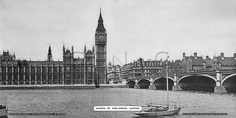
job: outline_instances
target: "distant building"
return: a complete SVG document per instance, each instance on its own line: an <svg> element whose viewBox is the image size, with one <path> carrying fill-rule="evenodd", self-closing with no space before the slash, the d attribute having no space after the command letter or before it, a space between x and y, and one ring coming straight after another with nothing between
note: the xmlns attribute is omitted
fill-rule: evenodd
<svg viewBox="0 0 236 118"><path fill-rule="evenodd" d="M202 56L198 56L196 52L195 51L194 56L186 56L184 52L183 54L182 63L182 68L184 72L200 71L203 71L204 69L204 65L205 61Z"/></svg>
<svg viewBox="0 0 236 118"><path fill-rule="evenodd" d="M182 67L181 67L184 73L185 72L202 71L208 71L223 70L236 69L236 54L235 52L233 57L224 57L224 53L221 53L221 55L217 57L215 55L212 60L209 56L206 56L205 60L202 56L197 56L197 54L195 51L194 56L186 56L184 52L183 54L182 63Z"/></svg>
<svg viewBox="0 0 236 118"><path fill-rule="evenodd" d="M168 62L168 72L170 75L174 75L174 74L183 72L182 66L180 65L182 65L182 61L181 60L177 60L173 61L174 60Z"/></svg>
<svg viewBox="0 0 236 118"><path fill-rule="evenodd" d="M158 77L165 76L166 70L166 61L158 60L159 61L151 60L144 61L144 59L140 58L138 60L131 63L129 63L125 65L121 68L121 78L126 79L140 78L147 77ZM181 68L181 61L179 60L175 60L177 61L168 61L168 70L169 74L174 74L182 71Z"/></svg>
<svg viewBox="0 0 236 118"><path fill-rule="evenodd" d="M107 72L107 76L109 83L121 83L122 82L121 75L121 66L119 65L114 65L108 64Z"/></svg>
<svg viewBox="0 0 236 118"><path fill-rule="evenodd" d="M212 60L207 55L205 60L202 56L198 56L196 52L195 52L193 56L186 56L184 52L182 60L168 61L168 72L169 76L173 76L175 74L180 73L184 73L200 71L208 71L225 70L236 69L236 54L235 52L233 57L224 57L224 53L221 53L221 55L217 57L215 55ZM153 77L155 77L153 78L165 76L166 72L166 61L158 60L159 61L149 60L143 61L145 60L141 58L137 59L137 60L127 64L122 67L121 68L121 78L127 80L137 78L144 78L149 77L147 78Z"/></svg>
<svg viewBox="0 0 236 118"><path fill-rule="evenodd" d="M132 78L133 76L132 72L133 74L132 70L133 72L132 67L133 69L133 63L129 63L124 65L121 67L121 73L120 71L121 75L121 79L127 79L125 80Z"/></svg>
<svg viewBox="0 0 236 118"><path fill-rule="evenodd" d="M223 52L222 54L221 52L220 56L216 57L213 58L213 62L217 64L218 66L219 64L219 69L221 70L225 70L236 69L236 53L233 53L235 54L231 57L225 57Z"/></svg>

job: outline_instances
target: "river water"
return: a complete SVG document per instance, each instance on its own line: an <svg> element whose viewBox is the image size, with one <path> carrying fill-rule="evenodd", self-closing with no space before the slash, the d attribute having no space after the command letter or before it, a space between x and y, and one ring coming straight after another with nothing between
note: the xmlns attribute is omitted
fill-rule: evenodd
<svg viewBox="0 0 236 118"><path fill-rule="evenodd" d="M121 88L100 88L98 89L92 89L70 90L4 90L0 91L0 104L4 104L6 103L9 109L9 113L53 113L66 113L66 115L53 115L35 116L29 115L25 116L19 115L10 115L9 118L139 118L130 112L102 112L94 111L93 108L95 106L116 106L139 105L146 105L146 103L154 103L158 104L166 102L166 91L156 90L141 89ZM169 91L171 104L179 104L183 107L178 115L165 117L166 118L214 118L229 118L236 118L236 94L217 94L205 92L199 92L177 91ZM227 113L227 115L183 115L183 113Z"/></svg>

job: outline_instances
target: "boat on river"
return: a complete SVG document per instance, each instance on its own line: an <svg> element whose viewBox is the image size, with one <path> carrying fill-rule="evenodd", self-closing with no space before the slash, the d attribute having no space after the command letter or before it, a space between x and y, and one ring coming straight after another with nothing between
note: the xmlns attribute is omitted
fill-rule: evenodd
<svg viewBox="0 0 236 118"><path fill-rule="evenodd" d="M181 109L180 107L169 108L164 106L148 106L148 110L143 110L138 112L134 112L135 115L138 115L143 117L147 117L160 116L168 116L175 115L179 113Z"/></svg>
<svg viewBox="0 0 236 118"><path fill-rule="evenodd" d="M2 105L0 105L0 118L8 118L8 110L6 106Z"/></svg>
<svg viewBox="0 0 236 118"><path fill-rule="evenodd" d="M137 112L134 112L135 115L138 115L143 117L147 117L162 116L168 116L175 115L179 113L181 109L181 107L177 107L176 104L174 107L170 107L169 100L169 94L168 79L168 68L167 63L166 63L166 82L167 86L166 84L167 88L166 86L167 90L167 105L148 105L143 107L141 111ZM168 62L167 59L165 60L167 61L165 62Z"/></svg>

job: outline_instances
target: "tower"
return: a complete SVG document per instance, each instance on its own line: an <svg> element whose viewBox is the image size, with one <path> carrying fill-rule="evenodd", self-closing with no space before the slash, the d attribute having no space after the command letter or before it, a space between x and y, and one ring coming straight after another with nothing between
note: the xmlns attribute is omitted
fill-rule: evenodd
<svg viewBox="0 0 236 118"><path fill-rule="evenodd" d="M99 83L103 84L107 83L107 58L106 60L107 56L106 45L107 43L107 36L106 29L104 28L102 15L101 13L101 9L100 11L100 15L98 20L98 24L95 35L95 58L96 72L97 76L96 79L96 83L98 83L99 85Z"/></svg>
<svg viewBox="0 0 236 118"><path fill-rule="evenodd" d="M73 47L72 45L71 51L68 49L65 50L65 48L63 45L63 61L64 71L63 69L64 75L64 84L68 84L68 85L73 83L73 65L74 61L73 54L74 52Z"/></svg>
<svg viewBox="0 0 236 118"><path fill-rule="evenodd" d="M52 59L51 46L49 45L48 53L47 60L48 61L54 61Z"/></svg>

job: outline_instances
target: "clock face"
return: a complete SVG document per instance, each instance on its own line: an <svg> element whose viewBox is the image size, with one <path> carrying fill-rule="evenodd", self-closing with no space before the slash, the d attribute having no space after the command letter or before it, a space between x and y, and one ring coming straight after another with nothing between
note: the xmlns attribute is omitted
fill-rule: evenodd
<svg viewBox="0 0 236 118"><path fill-rule="evenodd" d="M98 38L99 40L103 40L105 38L103 36L99 36Z"/></svg>

